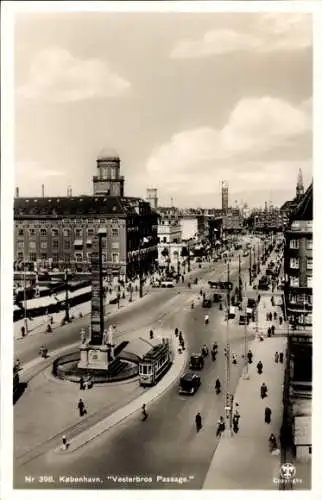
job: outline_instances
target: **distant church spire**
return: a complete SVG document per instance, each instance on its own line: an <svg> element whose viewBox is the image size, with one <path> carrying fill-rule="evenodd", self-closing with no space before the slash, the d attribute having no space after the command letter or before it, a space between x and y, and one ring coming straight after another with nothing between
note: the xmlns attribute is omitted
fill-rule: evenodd
<svg viewBox="0 0 322 500"><path fill-rule="evenodd" d="M302 172L301 168L300 168L298 173L296 189L296 197L299 198L304 194L304 188Z"/></svg>

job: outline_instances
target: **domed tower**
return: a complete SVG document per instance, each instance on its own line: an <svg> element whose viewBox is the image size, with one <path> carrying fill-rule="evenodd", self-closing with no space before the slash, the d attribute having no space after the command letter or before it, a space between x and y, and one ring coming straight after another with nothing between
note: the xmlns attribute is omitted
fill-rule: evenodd
<svg viewBox="0 0 322 500"><path fill-rule="evenodd" d="M93 177L93 191L94 195L107 195L124 197L124 177L120 175L120 158L116 151L111 149L104 149L99 155L97 159L97 175Z"/></svg>

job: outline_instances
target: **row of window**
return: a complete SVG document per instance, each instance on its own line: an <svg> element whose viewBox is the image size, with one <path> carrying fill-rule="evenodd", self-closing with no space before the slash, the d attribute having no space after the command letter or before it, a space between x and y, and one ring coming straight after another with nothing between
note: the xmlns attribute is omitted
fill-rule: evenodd
<svg viewBox="0 0 322 500"><path fill-rule="evenodd" d="M291 294L289 296L289 302L293 304L300 304L302 305L307 304L312 305L312 295L300 294L297 295Z"/></svg>
<svg viewBox="0 0 322 500"><path fill-rule="evenodd" d="M63 247L66 251L72 247L72 243L71 240L64 240L63 243ZM50 246L47 241L40 241L40 249L46 249ZM58 249L59 247L59 240L52 240L52 243L51 248L54 249ZM28 245L29 249L36 249L36 242L34 241L30 241ZM19 249L23 249L25 245L24 246L24 241L18 241L17 244L17 248ZM119 242L112 242L112 249L119 249L120 247ZM87 247L88 245L89 247L91 243L86 242Z"/></svg>
<svg viewBox="0 0 322 500"><path fill-rule="evenodd" d="M64 262L70 262L72 256L78 262L83 262L84 258L83 253L79 252L75 252L73 256L70 254L65 254L62 256L57 253L52 255L52 261L57 262L60 260L64 260ZM28 260L32 262L36 262L38 258L41 260L47 260L49 256L45 253L41 253L38 257L36 252L30 252ZM111 256L113 263L120 263L120 258L119 253L114 252ZM24 257L22 252L18 252L17 257L18 260L23 260ZM103 253L102 256L102 262L108 262L107 254ZM86 260L90 262L91 258L91 254L87 252L85 261Z"/></svg>
<svg viewBox="0 0 322 500"><path fill-rule="evenodd" d="M300 240L298 239L293 239L291 240L289 245L291 249L299 249L299 244ZM311 239L307 239L306 242L306 248L308 249L312 249L313 247L313 240Z"/></svg>
<svg viewBox="0 0 322 500"><path fill-rule="evenodd" d="M293 287L299 287L300 285L299 277L295 277L291 276L290 279L290 286ZM309 288L313 288L313 277L309 277L309 276L305 279L307 279L307 284L305 285Z"/></svg>
<svg viewBox="0 0 322 500"><path fill-rule="evenodd" d="M290 258L290 268L293 269L299 269L300 263L300 259L297 257L293 257L295 258ZM307 257L306 260L306 269L308 270L312 270L313 268L313 257Z"/></svg>
<svg viewBox="0 0 322 500"><path fill-rule="evenodd" d="M83 228L76 228L73 233L72 229L67 229L63 229L63 237L69 237L74 233L76 238L82 238L83 234ZM47 236L47 235L50 230L45 228L40 228L39 233L41 237ZM112 228L111 233L111 237L119 237L119 228ZM51 233L52 237L59 237L59 229L55 228L51 228ZM29 237L36 237L36 229L31 228L28 229ZM87 231L87 237L93 237L95 233L93 228L89 228L85 231ZM24 236L26 230L21 228L18 231L18 236Z"/></svg>

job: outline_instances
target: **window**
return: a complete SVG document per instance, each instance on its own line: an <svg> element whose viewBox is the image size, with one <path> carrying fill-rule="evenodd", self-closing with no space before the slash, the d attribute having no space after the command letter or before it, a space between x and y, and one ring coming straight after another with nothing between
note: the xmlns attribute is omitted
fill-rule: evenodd
<svg viewBox="0 0 322 500"><path fill-rule="evenodd" d="M112 262L115 263L119 263L119 253L112 253Z"/></svg>
<svg viewBox="0 0 322 500"><path fill-rule="evenodd" d="M58 249L59 247L59 240L54 240L53 239L52 244L53 249Z"/></svg>
<svg viewBox="0 0 322 500"><path fill-rule="evenodd" d="M307 249L313 249L313 241L312 239L308 239L307 242Z"/></svg>
<svg viewBox="0 0 322 500"><path fill-rule="evenodd" d="M23 252L18 252L17 255L17 259L19 260L23 260Z"/></svg>
<svg viewBox="0 0 322 500"><path fill-rule="evenodd" d="M35 237L35 229L31 228L30 230L29 228L29 236L31 237Z"/></svg>
<svg viewBox="0 0 322 500"><path fill-rule="evenodd" d="M75 228L75 234L76 238L80 239L81 237L82 239L82 229L77 228L76 230Z"/></svg>
<svg viewBox="0 0 322 500"><path fill-rule="evenodd" d="M290 248L293 249L298 249L299 247L299 240L297 239L292 239L294 240L290 240Z"/></svg>
<svg viewBox="0 0 322 500"><path fill-rule="evenodd" d="M40 231L40 236L47 236L47 230L43 228L41 228Z"/></svg>
<svg viewBox="0 0 322 500"><path fill-rule="evenodd" d="M41 253L40 257L42 260L46 260L47 258L47 254L45 253Z"/></svg>
<svg viewBox="0 0 322 500"><path fill-rule="evenodd" d="M293 269L298 269L299 267L299 258L290 258L290 268Z"/></svg>
<svg viewBox="0 0 322 500"><path fill-rule="evenodd" d="M64 240L64 249L66 250L71 248L71 241L69 240Z"/></svg>
<svg viewBox="0 0 322 500"><path fill-rule="evenodd" d="M54 228L52 228L51 233L52 231L52 236L54 237L58 237L59 234L58 229Z"/></svg>
<svg viewBox="0 0 322 500"><path fill-rule="evenodd" d="M118 228L112 228L112 237L117 237L119 236L119 232Z"/></svg>
<svg viewBox="0 0 322 500"><path fill-rule="evenodd" d="M36 261L37 256L35 252L30 252L29 256L29 260L32 261Z"/></svg>
<svg viewBox="0 0 322 500"><path fill-rule="evenodd" d="M31 249L35 249L36 247L36 242L34 241L30 241L29 244L29 248Z"/></svg>
<svg viewBox="0 0 322 500"><path fill-rule="evenodd" d="M87 228L87 233L88 237L92 237L94 233L94 229L93 228L89 228L88 230Z"/></svg>
<svg viewBox="0 0 322 500"><path fill-rule="evenodd" d="M299 287L299 277L292 277L294 276L290 277L290 286L293 287Z"/></svg>
<svg viewBox="0 0 322 500"><path fill-rule="evenodd" d="M119 249L119 242L112 242L112 249Z"/></svg>
<svg viewBox="0 0 322 500"><path fill-rule="evenodd" d="M82 262L83 258L83 257L82 253L75 253L74 256L75 254L75 258L76 262Z"/></svg>
<svg viewBox="0 0 322 500"><path fill-rule="evenodd" d="M307 257L307 268L308 270L312 270L313 268L313 258L311 257Z"/></svg>
<svg viewBox="0 0 322 500"><path fill-rule="evenodd" d="M24 236L24 230L23 229L19 229L18 232L18 236Z"/></svg>
<svg viewBox="0 0 322 500"><path fill-rule="evenodd" d="M53 262L57 263L58 261L58 253L54 253L53 256Z"/></svg>
<svg viewBox="0 0 322 500"><path fill-rule="evenodd" d="M297 299L296 301L296 295L290 294L289 297L289 302L292 304L296 304Z"/></svg>
<svg viewBox="0 0 322 500"><path fill-rule="evenodd" d="M17 244L17 248L22 249L24 248L24 241L18 241Z"/></svg>
<svg viewBox="0 0 322 500"><path fill-rule="evenodd" d="M70 261L70 255L68 254L64 254L64 261L69 263Z"/></svg>
<svg viewBox="0 0 322 500"><path fill-rule="evenodd" d="M70 230L68 229L64 229L63 232L63 236L65 237L69 237L70 235Z"/></svg>
<svg viewBox="0 0 322 500"><path fill-rule="evenodd" d="M311 277L307 277L307 287L309 288L313 288L313 278Z"/></svg>
<svg viewBox="0 0 322 500"><path fill-rule="evenodd" d="M43 249L47 249L47 241L41 241L40 244L40 248Z"/></svg>

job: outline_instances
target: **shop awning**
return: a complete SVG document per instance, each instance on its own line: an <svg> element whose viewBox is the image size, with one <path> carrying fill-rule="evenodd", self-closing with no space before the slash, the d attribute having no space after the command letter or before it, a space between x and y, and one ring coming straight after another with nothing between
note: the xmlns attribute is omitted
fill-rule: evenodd
<svg viewBox="0 0 322 500"><path fill-rule="evenodd" d="M53 297L51 296L46 296L48 297L43 297L27 300L26 302L22 302L24 308L28 310L31 309L45 308L51 305L53 305L57 303Z"/></svg>

